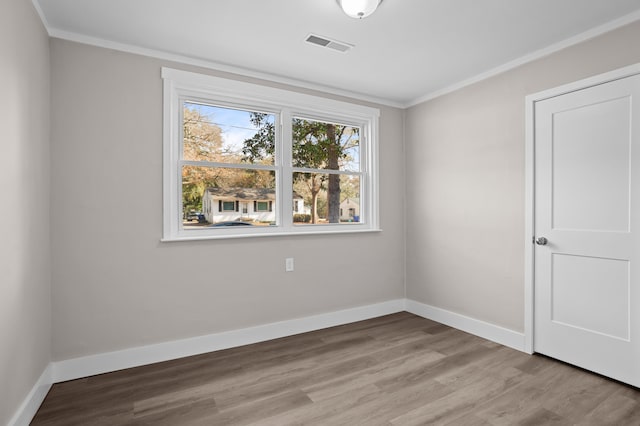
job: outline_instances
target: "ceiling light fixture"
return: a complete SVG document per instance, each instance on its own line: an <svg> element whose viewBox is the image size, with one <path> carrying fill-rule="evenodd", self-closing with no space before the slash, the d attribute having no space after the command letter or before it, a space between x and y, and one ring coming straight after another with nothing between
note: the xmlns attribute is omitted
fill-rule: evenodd
<svg viewBox="0 0 640 426"><path fill-rule="evenodd" d="M346 14L352 18L361 19L370 15L374 12L382 1L383 0L336 0Z"/></svg>

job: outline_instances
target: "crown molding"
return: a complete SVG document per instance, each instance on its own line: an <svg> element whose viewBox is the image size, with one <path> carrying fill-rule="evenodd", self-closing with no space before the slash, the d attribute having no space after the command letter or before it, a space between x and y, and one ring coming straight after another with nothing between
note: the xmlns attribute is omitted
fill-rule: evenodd
<svg viewBox="0 0 640 426"><path fill-rule="evenodd" d="M640 10L631 13L581 33L488 70L484 72L405 102L401 102L372 96L361 93L348 91L311 82L199 58L117 42L62 30L50 26L38 0L31 0L50 37L114 50L208 69L266 81L343 97L361 101L403 109L409 108L490 78L572 46L586 41L634 22L640 20Z"/></svg>
<svg viewBox="0 0 640 426"><path fill-rule="evenodd" d="M59 29L50 27L45 24L50 37L118 51L182 64L195 66L208 69L266 81L290 86L296 88L306 89L374 104L389 106L397 108L403 108L403 104L391 100L380 98L301 80L227 64L148 48L92 37L77 33L64 31Z"/></svg>
<svg viewBox="0 0 640 426"><path fill-rule="evenodd" d="M559 51L586 41L634 22L640 19L640 10L616 19L569 38L506 63L470 78L461 81L419 97L403 105L404 108L409 108L463 88L503 73L523 65L552 54Z"/></svg>

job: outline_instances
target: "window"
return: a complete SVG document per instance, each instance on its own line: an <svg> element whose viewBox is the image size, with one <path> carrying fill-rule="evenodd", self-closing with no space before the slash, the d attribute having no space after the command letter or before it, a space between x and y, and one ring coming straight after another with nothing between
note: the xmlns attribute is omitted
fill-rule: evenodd
<svg viewBox="0 0 640 426"><path fill-rule="evenodd" d="M235 202L231 201L223 201L222 203L221 201L222 207L221 211L235 211ZM183 205L184 207L184 203L183 201ZM184 187L184 182L183 185Z"/></svg>
<svg viewBox="0 0 640 426"><path fill-rule="evenodd" d="M270 235L378 231L377 172L377 120L380 112L376 109L278 89L171 69L163 68L164 92L164 241ZM204 218L196 222L189 222L183 219L188 211L202 211ZM358 215L358 220L344 220L343 209ZM246 226L223 226L230 223L239 223Z"/></svg>
<svg viewBox="0 0 640 426"><path fill-rule="evenodd" d="M272 203L273 202L261 201L256 201L255 204L255 211L260 212L265 212L272 211L271 207Z"/></svg>

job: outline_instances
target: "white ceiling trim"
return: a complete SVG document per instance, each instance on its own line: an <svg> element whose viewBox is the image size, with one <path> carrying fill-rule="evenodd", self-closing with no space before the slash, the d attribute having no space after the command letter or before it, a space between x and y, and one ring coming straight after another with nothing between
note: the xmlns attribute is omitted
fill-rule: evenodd
<svg viewBox="0 0 640 426"><path fill-rule="evenodd" d="M285 84L290 86L312 90L377 104L400 108L404 108L403 104L386 99L379 98L322 85L249 69L187 56L136 46L88 36L79 33L69 32L49 27L48 32L51 37L119 51L164 60L235 74L241 76L254 78L271 82Z"/></svg>
<svg viewBox="0 0 640 426"><path fill-rule="evenodd" d="M50 37L62 39L99 47L165 60L258 79L350 98L357 100L404 109L420 104L479 82L554 53L561 50L588 40L636 21L640 20L640 10L629 14L537 51L531 53L472 77L427 94L418 97L408 102L399 102L367 95L362 93L348 91L311 82L236 66L158 50L92 37L77 33L60 30L49 25L38 0L31 1Z"/></svg>
<svg viewBox="0 0 640 426"><path fill-rule="evenodd" d="M566 48L588 40L636 21L640 19L640 10L619 18L547 47L531 53L470 78L417 98L402 106L408 108L458 90L465 87L505 72L525 64L549 55Z"/></svg>
<svg viewBox="0 0 640 426"><path fill-rule="evenodd" d="M51 36L50 29L50 25L49 25L45 15L40 5L38 0L32 0L32 5L33 5L43 24L49 36Z"/></svg>

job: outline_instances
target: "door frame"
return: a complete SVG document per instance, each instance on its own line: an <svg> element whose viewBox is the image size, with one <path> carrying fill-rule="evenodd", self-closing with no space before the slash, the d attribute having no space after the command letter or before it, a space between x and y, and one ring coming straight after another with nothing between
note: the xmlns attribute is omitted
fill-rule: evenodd
<svg viewBox="0 0 640 426"><path fill-rule="evenodd" d="M579 90L640 74L640 63L632 65L553 88L525 96L525 229L524 242L525 246L524 279L524 351L530 354L534 353L534 296L535 288L534 265L535 261L533 240L535 235L535 133L535 103L541 101Z"/></svg>

